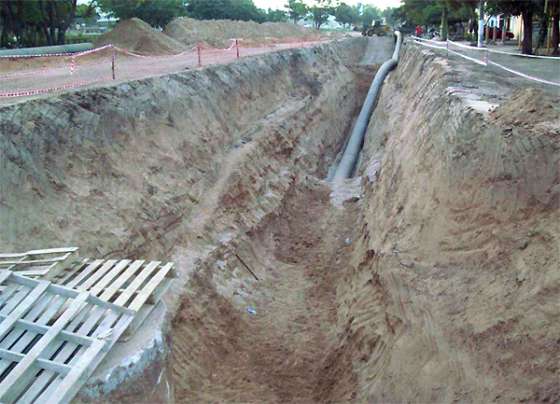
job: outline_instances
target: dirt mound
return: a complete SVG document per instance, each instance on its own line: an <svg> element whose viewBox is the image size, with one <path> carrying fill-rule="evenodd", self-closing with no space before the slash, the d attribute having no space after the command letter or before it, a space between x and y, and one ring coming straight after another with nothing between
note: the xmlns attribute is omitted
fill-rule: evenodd
<svg viewBox="0 0 560 404"><path fill-rule="evenodd" d="M260 24L255 22L249 21L215 20L199 20L183 17L179 17L170 22L165 29L165 34L190 47L198 42L203 42L215 47L224 47L228 45L231 38L239 38L243 39L243 44L253 44L272 43L281 40L285 41L291 39L305 39L310 40L317 39L321 36L316 32L298 25L287 23L266 23Z"/></svg>
<svg viewBox="0 0 560 404"><path fill-rule="evenodd" d="M172 38L154 29L148 24L140 19L137 18L121 21L114 29L100 37L95 43L96 47L108 44L112 44L140 54L151 55L161 55L176 54L185 50L184 46Z"/></svg>
<svg viewBox="0 0 560 404"><path fill-rule="evenodd" d="M560 121L557 116L560 116L560 97L555 97L533 88L527 88L516 91L512 96L511 99L501 105L491 113L491 119L497 123L506 126L506 130L513 130L513 127L528 129L531 133L548 133L556 136L560 135Z"/></svg>

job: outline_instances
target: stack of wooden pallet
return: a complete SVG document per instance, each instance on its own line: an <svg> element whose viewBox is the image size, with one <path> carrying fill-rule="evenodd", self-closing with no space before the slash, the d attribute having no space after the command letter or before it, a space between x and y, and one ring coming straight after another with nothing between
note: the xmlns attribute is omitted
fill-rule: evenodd
<svg viewBox="0 0 560 404"><path fill-rule="evenodd" d="M5 269L0 269L0 403L26 402L68 402L77 392L116 341L132 334L161 300L174 276L173 264L138 260L85 260L61 266L55 271L51 271L53 263L60 263L78 249L53 249L32 251L21 254L2 254ZM48 270L41 276L35 271L30 275L43 278L38 280L14 271L21 264L25 269L25 262L33 265L44 264ZM36 254L45 251L59 255L47 263L47 258L36 258Z"/></svg>
<svg viewBox="0 0 560 404"><path fill-rule="evenodd" d="M23 253L8 253L0 254L0 269L4 269L19 273L19 274L34 278L45 277L58 265L65 261L79 249L76 247L68 247L64 248L58 248L28 251Z"/></svg>
<svg viewBox="0 0 560 404"><path fill-rule="evenodd" d="M32 403L69 402L134 318L135 311L101 300L87 292L83 292L53 284L47 280L38 281L4 270L0 274L1 285L5 286L0 297L0 388L0 403Z"/></svg>
<svg viewBox="0 0 560 404"><path fill-rule="evenodd" d="M87 260L77 265L67 268L55 278L57 283L80 291L87 291L105 301L114 303L118 305L132 310L137 313L132 323L126 333L125 337L132 335L139 326L160 301L162 296L169 287L175 275L172 263L163 264L159 261L129 260L100 260Z"/></svg>

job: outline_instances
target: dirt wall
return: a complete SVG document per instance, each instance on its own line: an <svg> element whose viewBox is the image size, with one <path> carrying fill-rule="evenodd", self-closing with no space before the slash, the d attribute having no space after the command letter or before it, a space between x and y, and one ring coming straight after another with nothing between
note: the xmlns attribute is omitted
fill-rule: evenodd
<svg viewBox="0 0 560 404"><path fill-rule="evenodd" d="M364 202L357 243L347 271L337 290L339 342L331 356L338 358L332 374L354 372L358 377L357 402L520 402L554 402L560 399L558 384L560 351L558 343L559 239L559 154L560 142L558 96L526 86L498 103L481 109L457 94L478 92L456 90L461 80L453 71L451 65L429 52L407 45L397 70L390 74L369 127L360 172L363 176ZM346 387L343 382L330 399L342 398Z"/></svg>
<svg viewBox="0 0 560 404"><path fill-rule="evenodd" d="M351 40L312 49L283 51L222 66L126 83L104 88L79 91L59 96L25 102L0 109L1 190L0 211L0 243L6 251L77 243L85 253L101 256L141 253L154 257L167 256L173 245L171 233L183 233L177 228L188 224L190 213L208 197L205 193L219 178L227 156L252 140L267 142L277 133L292 130L292 125L315 125L335 131L343 130L348 120L321 122L320 115L339 103L345 115L356 109L357 98L353 91L352 75L344 65L343 57L361 58L364 41ZM328 136L320 139L312 136L301 142L332 149L339 140ZM328 98L327 94L335 98L319 106L317 98ZM305 160L305 150L299 145L300 159ZM287 116L297 117L295 123L288 123ZM313 114L305 113L311 108L317 109ZM340 56L337 48L345 48Z"/></svg>
<svg viewBox="0 0 560 404"><path fill-rule="evenodd" d="M339 148L365 93L363 74L373 76L373 70L354 73L348 66L361 60L367 43L361 38L307 49L282 51L225 65L30 101L0 109L1 191L0 225L2 229L0 243L6 251L77 244L84 256L174 260L180 277L166 298L168 318L180 319L184 315L194 316L201 311L212 322L212 312L220 300L212 297L232 298L239 285L250 284L252 277L231 252L243 257L252 265L252 256L243 238L268 215L277 211L298 177L308 173L324 176ZM184 396L186 386L182 382L199 364L198 348L190 334L203 339L205 330L194 328L181 329L181 321L170 330L166 322L162 333L178 361L161 358L139 374L145 379L107 385L107 402L114 400L134 402L146 397L156 400L168 400L175 389L178 397ZM226 253L237 263L229 272L203 271ZM190 294L199 296L194 305L188 305ZM210 286L200 287L201 278ZM203 302L212 298L211 307Z"/></svg>

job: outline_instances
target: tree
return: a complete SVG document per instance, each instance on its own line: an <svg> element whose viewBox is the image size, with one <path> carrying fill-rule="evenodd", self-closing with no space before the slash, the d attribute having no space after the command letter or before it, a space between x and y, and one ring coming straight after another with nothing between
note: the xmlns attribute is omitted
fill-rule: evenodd
<svg viewBox="0 0 560 404"><path fill-rule="evenodd" d="M180 16L185 15L187 10L185 0L159 0L155 1L151 0L97 0L97 4L102 11L120 19L129 19L135 17L139 18L153 26L162 28L174 18ZM207 3L213 3L218 0L214 0Z"/></svg>
<svg viewBox="0 0 560 404"><path fill-rule="evenodd" d="M369 27L373 24L373 21L381 19L381 13L380 9L374 6L366 5L362 8L361 21L364 29L368 28Z"/></svg>
<svg viewBox="0 0 560 404"><path fill-rule="evenodd" d="M359 16L354 8L350 6L345 3L340 3L335 9L334 13L336 21L343 25L350 25L358 20Z"/></svg>
<svg viewBox="0 0 560 404"><path fill-rule="evenodd" d="M0 46L23 46L56 45L65 43L65 35L75 16L77 5L77 0L38 0L34 1L16 0L0 0L0 23L2 30L0 37Z"/></svg>
<svg viewBox="0 0 560 404"><path fill-rule="evenodd" d="M433 0L429 1L419 0L404 0L403 5L393 13L397 17L403 18L409 23L416 25L439 25L441 39L447 39L450 21L454 23L467 21L474 16L474 10L479 0Z"/></svg>
<svg viewBox="0 0 560 404"><path fill-rule="evenodd" d="M283 22L287 21L288 17L287 13L281 10L273 10L269 8L267 12L266 13L266 21L271 22Z"/></svg>
<svg viewBox="0 0 560 404"><path fill-rule="evenodd" d="M305 3L300 0L288 0L288 4L285 6L288 10L288 14L290 18L296 24L298 20L304 17L308 12L308 8Z"/></svg>
<svg viewBox="0 0 560 404"><path fill-rule="evenodd" d="M264 22L266 18L266 13L262 10L258 9L253 2L253 0L229 0L228 9L225 10L227 19L247 21L251 20L258 22Z"/></svg>
<svg viewBox="0 0 560 404"><path fill-rule="evenodd" d="M560 25L560 0L553 0L549 2L550 13L552 20L552 55L559 55Z"/></svg>
<svg viewBox="0 0 560 404"><path fill-rule="evenodd" d="M252 0L188 0L187 13L190 17L197 19L225 19L262 22L267 21L267 12L256 7Z"/></svg>
<svg viewBox="0 0 560 404"><path fill-rule="evenodd" d="M77 5L75 16L76 19L81 19L86 22L91 24L96 22L99 17L96 11L96 3L93 1L88 4L81 4Z"/></svg>
<svg viewBox="0 0 560 404"><path fill-rule="evenodd" d="M516 16L521 15L523 20L523 31L522 54L532 54L533 52L532 38L533 34L533 18L535 14L543 13L543 0L494 0L489 3L489 9L496 13L503 13L507 15L512 15Z"/></svg>
<svg viewBox="0 0 560 404"><path fill-rule="evenodd" d="M382 11L382 15L387 25L393 26L397 25L398 19L399 19L397 13L396 14L397 8L392 7L388 7Z"/></svg>
<svg viewBox="0 0 560 404"><path fill-rule="evenodd" d="M331 4L331 0L316 0L316 4L309 8L311 15L313 19L314 26L318 31L322 25L327 22L330 15L334 14L334 10Z"/></svg>

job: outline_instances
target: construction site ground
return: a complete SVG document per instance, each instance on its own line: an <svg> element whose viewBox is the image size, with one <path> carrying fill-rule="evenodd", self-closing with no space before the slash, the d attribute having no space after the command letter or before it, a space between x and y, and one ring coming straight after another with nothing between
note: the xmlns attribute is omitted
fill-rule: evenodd
<svg viewBox="0 0 560 404"><path fill-rule="evenodd" d="M0 234L0 243L16 250L30 244L79 240L86 252L96 256L169 257L179 274L149 335L140 333L130 347L116 345L115 355L101 369L122 364L122 377L92 379L78 399L99 402L300 402L555 402L560 400L558 331L560 173L558 169L560 144L559 97L554 89L406 42L397 68L388 75L369 125L355 177L335 186L326 180L343 146L378 66L392 54L393 38L347 38L300 50L296 47L190 72L171 61L161 75L137 81L123 75L118 86L97 85L58 96L20 102L0 107L1 133L18 134L0 137L0 150L6 150L0 185L5 191L0 200L0 226L9 226L10 234ZM131 74L147 74L140 60L129 59ZM119 362L118 353L135 360Z"/></svg>

